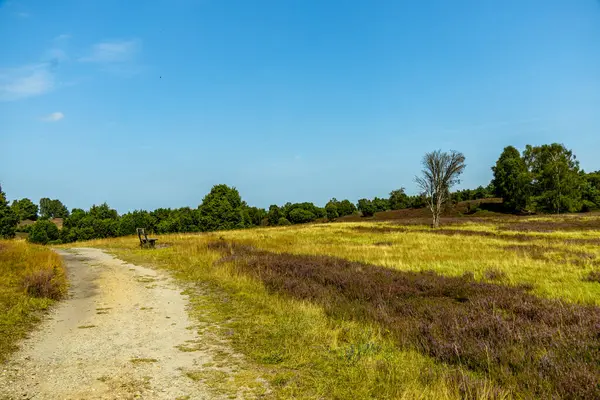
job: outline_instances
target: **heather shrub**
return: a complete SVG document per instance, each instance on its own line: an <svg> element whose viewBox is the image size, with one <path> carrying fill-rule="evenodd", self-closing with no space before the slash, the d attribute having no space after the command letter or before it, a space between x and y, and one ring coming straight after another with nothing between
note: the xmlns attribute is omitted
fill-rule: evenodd
<svg viewBox="0 0 600 400"><path fill-rule="evenodd" d="M600 283L600 271L590 271L584 279L585 281L594 282Z"/></svg>
<svg viewBox="0 0 600 400"><path fill-rule="evenodd" d="M495 281L500 281L506 278L506 273L497 269L493 268L489 268L491 269L487 269L484 273L484 278L488 280Z"/></svg>
<svg viewBox="0 0 600 400"><path fill-rule="evenodd" d="M378 323L393 337L400 348L414 349L447 364L456 365L489 377L503 387L513 389L528 398L600 398L600 366L597 361L600 357L600 307L570 304L558 300L542 299L528 293L528 287L516 287L475 281L469 273L462 277L449 277L430 272L406 272L332 257L272 253L222 241L209 245L211 249L223 252L222 262L233 262L236 268L262 281L269 290L320 304L332 318L364 320ZM473 386L463 393L477 393L477 380L471 380L460 384Z"/></svg>
<svg viewBox="0 0 600 400"><path fill-rule="evenodd" d="M282 226L292 225L290 221L283 217L282 217L277 221L277 225Z"/></svg>
<svg viewBox="0 0 600 400"><path fill-rule="evenodd" d="M23 277L23 286L28 295L35 297L40 297L57 300L63 297L64 293L64 285L63 278L60 274L59 270L55 267L51 269L48 268L31 271Z"/></svg>

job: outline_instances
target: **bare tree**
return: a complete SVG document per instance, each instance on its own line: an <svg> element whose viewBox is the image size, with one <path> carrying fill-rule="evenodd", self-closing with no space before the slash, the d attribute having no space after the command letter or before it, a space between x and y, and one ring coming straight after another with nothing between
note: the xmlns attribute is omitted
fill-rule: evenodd
<svg viewBox="0 0 600 400"><path fill-rule="evenodd" d="M448 153L438 150L424 155L422 163L423 164L422 177L415 177L415 181L422 190L427 199L427 203L433 215L433 222L432 226L435 228L439 227L441 214L444 204L449 198L450 188L455 184L460 182L458 178L465 168L465 157L462 153L455 151Z"/></svg>

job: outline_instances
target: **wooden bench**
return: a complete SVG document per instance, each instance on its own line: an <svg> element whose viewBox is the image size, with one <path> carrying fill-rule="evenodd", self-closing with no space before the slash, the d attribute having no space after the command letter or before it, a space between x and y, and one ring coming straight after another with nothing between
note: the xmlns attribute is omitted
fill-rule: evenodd
<svg viewBox="0 0 600 400"><path fill-rule="evenodd" d="M143 248L154 248L155 244L158 239L154 238L148 238L144 228L136 228L137 233L140 241L140 247Z"/></svg>

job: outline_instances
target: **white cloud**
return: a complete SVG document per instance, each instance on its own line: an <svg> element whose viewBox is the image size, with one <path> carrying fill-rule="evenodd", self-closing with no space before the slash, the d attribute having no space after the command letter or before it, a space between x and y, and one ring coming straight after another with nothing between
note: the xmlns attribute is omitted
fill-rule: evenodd
<svg viewBox="0 0 600 400"><path fill-rule="evenodd" d="M116 41L111 41L98 43L93 46L90 55L81 58L78 60L82 62L105 63L118 63L131 61L138 50L140 45L139 40L120 40Z"/></svg>
<svg viewBox="0 0 600 400"><path fill-rule="evenodd" d="M16 68L0 70L0 101L12 101L40 95L51 91L55 86L55 80L54 75L51 70L53 66L49 63L40 63L42 64L28 65Z"/></svg>
<svg viewBox="0 0 600 400"><path fill-rule="evenodd" d="M61 120L64 118L64 114L61 112L54 112L42 118L43 121L50 122L56 122Z"/></svg>

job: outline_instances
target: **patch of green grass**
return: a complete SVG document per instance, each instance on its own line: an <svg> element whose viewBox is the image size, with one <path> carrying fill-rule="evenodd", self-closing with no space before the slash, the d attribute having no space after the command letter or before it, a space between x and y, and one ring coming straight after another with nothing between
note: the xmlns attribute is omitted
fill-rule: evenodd
<svg viewBox="0 0 600 400"><path fill-rule="evenodd" d="M157 280L153 277L149 276L139 276L141 277L136 277L136 280L141 283L152 283L156 281Z"/></svg>
<svg viewBox="0 0 600 400"><path fill-rule="evenodd" d="M78 326L78 329L87 329L96 327L96 325L81 325L83 326Z"/></svg>
<svg viewBox="0 0 600 400"><path fill-rule="evenodd" d="M129 360L131 361L130 362L134 364L147 363L154 363L158 361L157 359L153 358L133 358Z"/></svg>
<svg viewBox="0 0 600 400"><path fill-rule="evenodd" d="M227 396L231 398L235 398L237 394L238 389L235 385L235 380L231 375L224 371L213 369L205 369L197 371L190 371L185 374L194 381L201 382L215 395L222 396Z"/></svg>
<svg viewBox="0 0 600 400"><path fill-rule="evenodd" d="M47 310L58 299L67 294L67 280L62 261L58 255L46 247L30 244L21 240L0 240L0 363L4 362L10 354L17 349L17 344L39 320L39 312Z"/></svg>
<svg viewBox="0 0 600 400"><path fill-rule="evenodd" d="M194 352L202 350L203 347L200 345L179 345L175 347L182 352Z"/></svg>

